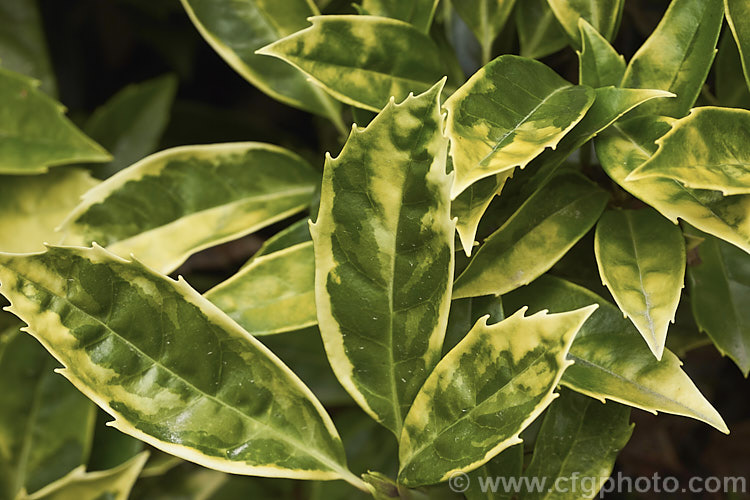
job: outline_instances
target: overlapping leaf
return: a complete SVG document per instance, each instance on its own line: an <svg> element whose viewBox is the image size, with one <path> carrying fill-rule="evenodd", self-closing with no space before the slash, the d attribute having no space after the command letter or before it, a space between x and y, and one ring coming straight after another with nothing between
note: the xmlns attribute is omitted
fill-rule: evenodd
<svg viewBox="0 0 750 500"><path fill-rule="evenodd" d="M564 48L569 44L565 33L548 4L546 0L524 0L517 3L515 14L515 20L518 32L520 45L520 54L525 57L537 59L547 56Z"/></svg>
<svg viewBox="0 0 750 500"><path fill-rule="evenodd" d="M716 45L723 20L722 0L673 0L658 26L630 61L622 82L622 87L660 89L670 91L678 96L673 100L656 102L640 108L636 113L641 115L658 114L679 118L685 115L695 102L706 79L716 51Z"/></svg>
<svg viewBox="0 0 750 500"><path fill-rule="evenodd" d="M548 270L596 223L608 200L608 194L581 175L573 173L563 173L553 179L533 194L511 217L500 229L487 238L467 267L455 281L452 297L457 298L506 293L518 287L529 283Z"/></svg>
<svg viewBox="0 0 750 500"><path fill-rule="evenodd" d="M503 488L507 484L521 477L523 468L524 456L524 444L522 443L506 449L491 460L468 475L469 479L468 487L464 494L466 500L513 500L516 492L509 488ZM494 492L491 485L495 478L503 478L498 488ZM501 483L504 479L507 483Z"/></svg>
<svg viewBox="0 0 750 500"><path fill-rule="evenodd" d="M424 92L446 74L439 49L429 37L411 25L402 21L374 16L329 15L310 18L312 26L261 49L258 53L279 58L303 71L335 97L344 103L377 112L386 105L391 97L401 102L410 92Z"/></svg>
<svg viewBox="0 0 750 500"><path fill-rule="evenodd" d="M287 104L340 121L337 104L317 86L308 81L304 74L282 62L258 55L254 52L262 47L307 27L307 18L319 13L314 3L309 0L181 0L185 9L201 35L231 67L251 83L267 94Z"/></svg>
<svg viewBox="0 0 750 500"><path fill-rule="evenodd" d="M669 323L674 321L684 282L686 259L685 242L680 228L651 209L637 210L621 210L605 212L597 224L595 240L595 250L598 268L604 284L608 287L620 309L634 324L657 359L661 359L666 340Z"/></svg>
<svg viewBox="0 0 750 500"><path fill-rule="evenodd" d="M238 474L315 479L344 478L361 485L346 469L344 451L331 420L313 394L276 356L183 281L176 282L139 264L119 258L100 248L51 247L46 253L21 255L0 254L0 290L12 303L11 311L29 324L28 330L66 367L59 372L115 419L110 425L157 448L207 467Z"/></svg>
<svg viewBox="0 0 750 500"><path fill-rule="evenodd" d="M706 332L721 353L728 356L735 362L746 377L750 371L750 310L747 306L750 296L750 255L744 251L715 238L692 229L688 233L704 239L697 248L699 261L688 268L692 309L696 321L700 329Z"/></svg>
<svg viewBox="0 0 750 500"><path fill-rule="evenodd" d="M438 4L438 0L363 0L362 7L369 15L388 17L401 20L410 23L420 30L426 33L428 32L431 24Z"/></svg>
<svg viewBox="0 0 750 500"><path fill-rule="evenodd" d="M725 13L727 20L738 46L743 70L748 88L750 87L750 5L741 0L724 0Z"/></svg>
<svg viewBox="0 0 750 500"><path fill-rule="evenodd" d="M634 427L629 423L630 409L616 403L603 404L593 399L564 390L559 398L553 402L545 416L535 444L533 457L524 475L529 478L546 478L547 484L571 485L580 481L576 486L575 498L594 498L612 472L618 454L628 441ZM565 500L571 498L571 491L551 488L547 491L527 491L519 497L523 499ZM589 482L588 478L593 478L594 482Z"/></svg>
<svg viewBox="0 0 750 500"><path fill-rule="evenodd" d="M479 42L482 52L482 61L484 65L490 61L492 54L492 44L505 25L511 13L516 2L515 0L462 0L451 4L474 34Z"/></svg>
<svg viewBox="0 0 750 500"><path fill-rule="evenodd" d="M507 308L529 306L531 311L548 310L555 312L564 311L594 303L600 306L580 330L570 350L569 358L576 363L565 371L561 384L576 391L601 400L607 399L652 412L663 412L686 416L705 422L723 432L729 432L721 417L681 369L681 362L669 349L665 350L661 360L657 361L630 321L624 317L617 307L588 290L561 279L545 276L532 283L503 297Z"/></svg>
<svg viewBox="0 0 750 500"><path fill-rule="evenodd" d="M622 15L625 0L548 0L549 5L558 20L575 47L580 50L582 42L579 30L579 20L583 19L606 39L612 40L619 26Z"/></svg>
<svg viewBox="0 0 750 500"><path fill-rule="evenodd" d="M315 302L315 286L314 282L315 264L312 242L299 244L283 250L258 257L232 277L207 292L204 296L226 313L252 335L258 336L297 330L317 324Z"/></svg>
<svg viewBox="0 0 750 500"><path fill-rule="evenodd" d="M306 208L318 182L318 174L301 158L279 147L258 143L231 143L214 145L182 147L164 151L148 157L105 181L85 195L82 202L69 216L63 227L66 244L96 242L122 256L133 254L142 262L163 272L171 272L193 252L245 235Z"/></svg>
<svg viewBox="0 0 750 500"><path fill-rule="evenodd" d="M64 116L64 107L38 89L38 83L25 76L0 68L0 100L4 104L0 110L0 174L37 174L46 172L49 167L80 162L105 162L111 159L110 155L100 146L87 137Z"/></svg>
<svg viewBox="0 0 750 500"><path fill-rule="evenodd" d="M725 34L721 37L715 64L715 94L718 105L723 106L750 109L750 91L743 74L742 63L738 49L732 36Z"/></svg>
<svg viewBox="0 0 750 500"><path fill-rule="evenodd" d="M597 155L606 173L625 190L653 207L675 223L680 218L701 230L725 240L749 252L750 251L750 195L723 196L720 191L694 189L688 188L676 180L656 177L630 181L626 179L628 175L652 157L657 149L655 141L669 131L673 120L661 117L641 117L619 122L600 134L595 143Z"/></svg>
<svg viewBox="0 0 750 500"><path fill-rule="evenodd" d="M611 86L619 86L625 72L626 66L624 57L618 53L600 33L584 19L580 18L578 26L580 31L581 44L582 48L578 53L579 63L579 83L596 88Z"/></svg>
<svg viewBox="0 0 750 500"><path fill-rule="evenodd" d="M717 190L727 195L750 194L750 148L747 143L750 139L750 111L738 109L708 107L694 108L688 116L674 122L670 131L656 141L659 148L652 158L628 175L627 180L636 180L648 177L663 177L676 179L689 188Z"/></svg>
<svg viewBox="0 0 750 500"><path fill-rule="evenodd" d="M524 317L525 308L500 323L488 325L486 316L480 320L461 342L442 359L432 372L417 396L406 418L400 441L400 460L399 483L409 486L418 486L443 481L456 471L469 471L483 464L505 449L522 442L518 436L555 398L554 390L566 368L572 363L565 358L576 333L597 306L592 306L565 313L549 315L545 313Z"/></svg>
<svg viewBox="0 0 750 500"><path fill-rule="evenodd" d="M451 194L454 198L476 181L518 167L523 167L548 147L555 147L562 137L581 120L594 101L594 91L590 88L570 84L545 65L537 61L505 54L484 67L445 102L444 106L448 113L446 132L451 141L451 154L456 175Z"/></svg>
<svg viewBox="0 0 750 500"><path fill-rule="evenodd" d="M319 324L331 365L342 384L357 402L374 418L398 435L405 415L417 391L439 359L447 321L453 270L454 226L450 218L449 186L451 178L445 173L447 141L442 134L442 118L439 111L439 95L442 87L441 82L420 96L407 98L402 104L391 103L364 129L354 128L339 157L326 161L318 220L312 227L316 265L316 296Z"/></svg>
<svg viewBox="0 0 750 500"><path fill-rule="evenodd" d="M86 463L90 448L95 414L94 405L64 379L52 371L58 366L39 343L30 336L19 331L19 324L0 335L0 498L14 499L20 491L34 492L65 475L72 470Z"/></svg>

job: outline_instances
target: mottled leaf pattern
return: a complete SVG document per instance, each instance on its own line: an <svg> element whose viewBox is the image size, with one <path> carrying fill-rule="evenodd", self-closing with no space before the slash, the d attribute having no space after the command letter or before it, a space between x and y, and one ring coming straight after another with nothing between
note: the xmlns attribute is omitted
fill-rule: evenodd
<svg viewBox="0 0 750 500"><path fill-rule="evenodd" d="M447 141L441 133L443 119L439 112L439 96L442 86L440 82L426 93L397 104L392 101L365 129L354 128L340 155L326 160L318 221L312 227L316 264L316 297L319 325L331 365L342 384L362 408L398 436L403 419L419 388L439 359L447 322L453 266L454 225L450 218L449 187L451 178L445 173Z"/></svg>
<svg viewBox="0 0 750 500"><path fill-rule="evenodd" d="M674 122L670 131L656 141L659 148L652 158L628 175L627 180L635 180L656 176L676 179L689 188L717 190L726 195L750 194L750 148L747 143L750 139L750 111L738 109L708 107L694 108L688 116Z"/></svg>
<svg viewBox="0 0 750 500"><path fill-rule="evenodd" d="M597 223L595 239L595 250L598 268L604 284L608 287L620 309L634 324L657 359L661 359L666 340L669 323L674 321L684 282L686 259L685 242L680 228L651 209L636 210L618 210L606 212Z"/></svg>
<svg viewBox="0 0 750 500"><path fill-rule="evenodd" d="M411 25L402 21L374 16L329 15L310 18L312 26L264 48L257 53L279 58L300 69L337 99L347 104L377 112L386 105L391 97L401 102L410 92L424 92L446 74L439 49L429 37Z"/></svg>
<svg viewBox="0 0 750 500"><path fill-rule="evenodd" d="M252 335L258 336L297 330L317 324L314 283L315 263L312 242L299 244L283 250L258 257L232 277L207 292L204 296L226 313Z"/></svg>
<svg viewBox="0 0 750 500"><path fill-rule="evenodd" d="M600 33L582 17L579 22L582 49L578 52L579 64L579 84L597 88L609 86L619 86L625 72L626 66L624 57L618 53Z"/></svg>
<svg viewBox="0 0 750 500"><path fill-rule="evenodd" d="M601 400L607 399L655 413L658 411L686 416L705 422L723 432L727 433L728 429L720 416L681 369L681 362L670 350L665 350L661 361L657 361L630 321L625 319L617 307L590 291L559 278L544 276L533 283L503 297L507 308L529 306L531 311L549 310L553 312L561 312L591 304L599 304L599 308L581 328L570 350L569 358L576 363L566 370L561 383L576 391Z"/></svg>
<svg viewBox="0 0 750 500"><path fill-rule="evenodd" d="M453 200L451 206L451 214L457 218L456 228L466 256L470 256L474 245L478 226L482 217L495 196L500 194L502 189L506 182L513 174L515 170L509 170L503 173L481 179L470 186Z"/></svg>
<svg viewBox="0 0 750 500"><path fill-rule="evenodd" d="M470 471L486 462L505 449L522 442L518 436L556 397L554 391L564 371L571 363L566 356L576 332L597 307L592 306L561 314L549 315L545 313L524 317L525 308L501 322L488 326L486 316L479 320L463 340L440 361L418 394L406 418L400 441L400 460L399 483L412 487L444 481L455 471Z"/></svg>
<svg viewBox="0 0 750 500"><path fill-rule="evenodd" d="M62 229L66 232L65 244L95 242L124 257L134 254L140 261L163 272L171 272L194 252L247 234L305 209L316 187L319 176L303 159L281 148L261 143L231 143L214 145L182 147L164 151L148 157L107 180L85 194L82 202L69 216Z"/></svg>
<svg viewBox="0 0 750 500"><path fill-rule="evenodd" d="M750 370L750 310L747 306L750 302L750 255L744 251L711 236L691 228L688 233L704 239L697 248L698 262L688 267L691 303L694 317L700 329L706 332L721 353L730 357L737 365L746 378Z"/></svg>
<svg viewBox="0 0 750 500"><path fill-rule="evenodd" d="M135 262L125 261L98 247L91 248L51 247L46 253L21 255L0 254L0 291L12 304L11 311L29 324L28 330L66 367L59 372L115 419L110 425L161 450L210 468L240 474L316 479L348 478L359 484L345 468L344 451L333 424L311 391L282 363L258 341L181 280L176 282Z"/></svg>
<svg viewBox="0 0 750 500"><path fill-rule="evenodd" d="M4 104L0 110L0 174L37 174L46 172L50 167L80 162L105 162L111 159L110 155L100 146L86 136L69 120L64 115L64 107L37 88L38 83L22 75L0 68L0 101Z"/></svg>
<svg viewBox="0 0 750 500"><path fill-rule="evenodd" d="M673 0L658 26L630 61L622 82L622 87L660 89L672 92L678 96L673 100L655 102L640 108L636 113L641 115L658 114L674 117L683 117L695 102L709 72L716 50L716 45L723 20L722 0Z"/></svg>
<svg viewBox="0 0 750 500"><path fill-rule="evenodd" d="M439 0L363 0L362 5L363 9L370 15L388 17L401 20L410 23L423 32L428 32L434 16Z"/></svg>
<svg viewBox="0 0 750 500"><path fill-rule="evenodd" d="M53 372L59 365L33 337L19 331L19 324L0 338L0 367L0 498L12 499L22 490L32 493L65 475L72 470L86 463L90 449L95 415L95 406L72 385Z"/></svg>
<svg viewBox="0 0 750 500"><path fill-rule="evenodd" d="M581 35L579 31L579 20L583 19L593 26L594 30L602 34L604 38L609 40L613 39L621 20L625 0L548 0L550 7L568 36L577 49L581 49Z"/></svg>
<svg viewBox="0 0 750 500"><path fill-rule="evenodd" d="M455 281L452 297L457 298L506 293L518 287L529 283L548 270L593 226L607 203L608 194L579 174L565 173L554 178L530 197L501 228L487 238L467 267Z"/></svg>
<svg viewBox="0 0 750 500"><path fill-rule="evenodd" d="M517 166L522 168L547 147L555 147L562 137L581 120L594 101L594 93L592 88L572 85L539 61L504 54L476 73L443 104L448 113L446 132L451 141L451 154L456 174L451 197L456 197L470 185L483 178L510 170Z"/></svg>

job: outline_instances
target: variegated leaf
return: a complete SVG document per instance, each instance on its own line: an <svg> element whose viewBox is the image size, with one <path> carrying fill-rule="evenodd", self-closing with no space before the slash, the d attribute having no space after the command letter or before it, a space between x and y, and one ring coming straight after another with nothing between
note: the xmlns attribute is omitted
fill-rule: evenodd
<svg viewBox="0 0 750 500"><path fill-rule="evenodd" d="M0 291L13 305L8 309L29 324L28 330L65 366L59 372L114 418L110 425L163 451L213 469L239 474L308 479L346 479L363 488L361 481L346 470L343 447L328 414L307 387L276 356L182 280L176 282L135 262L125 261L97 246L92 248L52 247L42 254L0 254Z"/></svg>
<svg viewBox="0 0 750 500"><path fill-rule="evenodd" d="M611 86L619 86L625 72L626 66L624 57L618 53L600 33L583 18L580 18L579 23L582 50L578 51L579 67L579 83L596 88Z"/></svg>
<svg viewBox="0 0 750 500"><path fill-rule="evenodd" d="M681 362L669 349L665 350L661 360L656 360L631 322L625 319L617 307L590 291L567 281L549 276L543 276L532 284L504 296L504 303L510 308L529 306L531 311L549 310L553 312L560 312L594 303L601 306L582 327L570 350L569 358L576 363L564 373L562 384L578 392L603 401L607 399L655 413L662 412L685 416L705 422L723 432L728 433L727 427L719 414L704 397L688 376L681 370Z"/></svg>
<svg viewBox="0 0 750 500"><path fill-rule="evenodd" d="M612 40L618 29L622 15L625 0L548 0L549 6L562 26L575 48L580 49L582 44L579 29L579 22L582 18L588 23L607 40Z"/></svg>
<svg viewBox="0 0 750 500"><path fill-rule="evenodd" d="M96 175L100 178L106 178L157 150L161 136L169 121L170 111L177 89L177 78L173 75L167 75L137 84L129 85L116 94L94 112L83 128L88 135L110 151L114 157L112 162L96 167Z"/></svg>
<svg viewBox="0 0 750 500"><path fill-rule="evenodd" d="M0 177L0 251L16 253L39 251L43 250L45 242L55 244L60 242L63 235L55 230L69 213L80 201L80 197L99 182L91 177L88 171L81 168L66 168L60 167L43 175L7 176Z"/></svg>
<svg viewBox="0 0 750 500"><path fill-rule="evenodd" d="M483 178L524 166L548 147L554 148L564 135L580 121L594 101L594 91L590 88L570 84L545 65L537 61L505 54L484 67L445 102L444 106L448 113L446 132L451 141L451 154L456 175L452 190L453 199L473 183Z"/></svg>
<svg viewBox="0 0 750 500"><path fill-rule="evenodd" d="M426 33L429 31L439 0L363 0L362 7L369 15L387 17L397 19L407 22L413 25L418 29Z"/></svg>
<svg viewBox="0 0 750 500"><path fill-rule="evenodd" d="M400 468L398 477L399 483L412 487L444 481L456 472L467 472L479 467L505 449L521 442L519 435L556 397L554 391L564 371L571 363L566 356L576 332L597 307L596 305L565 313L550 315L545 313L524 317L525 308L501 322L488 326L486 316L479 320L463 340L441 360L424 384L407 415L399 443Z"/></svg>
<svg viewBox="0 0 750 500"><path fill-rule="evenodd" d="M203 37L222 58L244 78L270 96L292 106L329 117L342 128L338 104L316 85L308 81L304 74L282 62L258 55L256 51L262 47L307 27L307 18L320 13L312 0L180 0L191 20Z"/></svg>
<svg viewBox="0 0 750 500"><path fill-rule="evenodd" d="M670 91L678 96L673 100L656 102L641 107L635 114L642 115L665 115L673 117L683 117L695 102L710 70L716 50L716 45L723 20L722 0L673 0L659 24L629 63L622 81L622 87L660 89Z"/></svg>
<svg viewBox="0 0 750 500"><path fill-rule="evenodd" d="M89 454L95 415L95 406L74 387L53 371L58 365L35 339L19 330L20 324L6 331L0 338L0 498L13 500L20 491L35 492L85 463Z"/></svg>
<svg viewBox="0 0 750 500"><path fill-rule="evenodd" d="M69 120L64 115L64 107L37 88L39 83L27 77L4 69L0 69L0 100L4 104L0 118L0 174L37 174L46 172L51 167L80 162L105 162L112 158L103 148L87 137Z"/></svg>
<svg viewBox="0 0 750 500"><path fill-rule="evenodd" d="M588 397L565 390L558 399L554 401L546 413L535 443L533 456L524 474L531 481L535 478L546 478L547 484L568 485L576 484L574 496L570 490L550 488L546 491L526 491L518 497L523 500L549 500L590 499L595 497L612 472L618 454L630 439L634 425L629 423L631 409L613 402L605 404Z"/></svg>
<svg viewBox="0 0 750 500"><path fill-rule="evenodd" d="M546 0L523 0L518 2L515 11L515 20L519 36L520 50L520 56L538 59L559 51L568 45L568 40L566 35L549 6Z"/></svg>
<svg viewBox="0 0 750 500"><path fill-rule="evenodd" d="M750 195L723 196L720 191L689 189L676 180L656 177L630 181L626 179L628 175L652 157L657 149L655 141L668 132L674 120L662 117L640 117L619 122L600 134L595 143L597 155L606 173L624 189L651 206L675 223L680 218L701 230L725 240L750 253Z"/></svg>
<svg viewBox="0 0 750 500"><path fill-rule="evenodd" d="M718 350L732 359L747 378L750 369L750 307L746 306L750 303L750 254L709 235L690 228L687 233L704 239L697 248L698 262L688 267L688 274L690 285L690 297L694 316L699 328L708 334Z"/></svg>
<svg viewBox="0 0 750 500"><path fill-rule="evenodd" d="M748 88L750 88L750 4L743 0L724 0L726 18L736 41L739 51L742 68Z"/></svg>
<svg viewBox="0 0 750 500"><path fill-rule="evenodd" d="M520 480L524 463L524 444L520 443L506 449L494 458L472 472L468 476L470 481L464 495L466 500L514 500L517 492L510 488L503 488L513 480ZM506 484L501 482L496 491L486 485L491 485L495 478L505 478Z"/></svg>
<svg viewBox="0 0 750 500"><path fill-rule="evenodd" d="M674 321L684 282L686 262L685 242L680 228L649 208L640 210L618 210L606 212L598 222L595 237L595 251L598 269L603 282L608 287L621 311L632 321L657 359L661 359L666 340L669 323Z"/></svg>
<svg viewBox="0 0 750 500"><path fill-rule="evenodd" d="M442 134L443 119L438 110L442 82L420 96L407 98L402 104L391 103L364 129L354 128L340 155L326 160L318 221L312 226L316 265L316 297L319 325L331 365L342 384L362 408L396 435L400 434L403 419L419 388L439 359L447 322L453 270L454 225L450 217L449 187L451 178L445 173L447 141Z"/></svg>
<svg viewBox="0 0 750 500"><path fill-rule="evenodd" d="M303 159L285 149L261 143L229 143L215 145L179 147L152 155L122 171L86 193L81 203L71 212L63 226L66 244L87 244L95 242L124 257L134 254L143 263L166 273L173 271L191 254L202 249L243 236L307 208L320 177Z"/></svg>
<svg viewBox="0 0 750 500"><path fill-rule="evenodd" d="M84 467L78 468L56 482L32 495L22 495L16 500L128 500L131 490L148 458L149 452L143 452L122 465L106 471L86 472Z"/></svg>
<svg viewBox="0 0 750 500"><path fill-rule="evenodd" d="M531 196L510 218L506 223L485 241L467 267L456 280L453 289L453 297L457 298L506 293L518 287L529 283L548 270L585 234L591 229L604 209L609 197L607 193L579 174L563 173L551 180Z"/></svg>
<svg viewBox="0 0 750 500"><path fill-rule="evenodd" d="M439 49L428 36L406 22L375 16L329 15L310 18L312 26L278 41L261 49L256 53L279 58L303 71L340 101L350 105L377 112L386 105L391 97L401 102L410 92L424 92L446 74Z"/></svg>
<svg viewBox="0 0 750 500"><path fill-rule="evenodd" d="M41 81L40 89L52 96L56 96L56 79L49 58L40 14L38 8L37 1L31 0L21 2L7 0L0 3L0 64L5 68Z"/></svg>
<svg viewBox="0 0 750 500"><path fill-rule="evenodd" d="M502 189L506 182L513 174L515 170L509 170L503 173L481 179L470 186L453 200L451 206L451 215L457 219L456 228L466 256L470 256L474 245L478 226L482 217L495 196L500 194Z"/></svg>
<svg viewBox="0 0 750 500"><path fill-rule="evenodd" d="M492 59L492 44L505 25L517 0L460 0L452 2L452 5L477 38L482 52L482 63L486 64Z"/></svg>
<svg viewBox="0 0 750 500"><path fill-rule="evenodd" d="M236 274L207 292L204 296L218 307L254 336L265 335L297 330L317 324L315 301L315 262L312 241L296 245L286 249L258 257Z"/></svg>
<svg viewBox="0 0 750 500"><path fill-rule="evenodd" d="M688 116L673 122L671 130L657 140L658 150L650 159L627 176L626 180L630 181L651 177L663 177L676 179L689 188L719 190L725 195L750 194L750 148L746 146L750 140L750 111L739 109L708 107L694 108Z"/></svg>

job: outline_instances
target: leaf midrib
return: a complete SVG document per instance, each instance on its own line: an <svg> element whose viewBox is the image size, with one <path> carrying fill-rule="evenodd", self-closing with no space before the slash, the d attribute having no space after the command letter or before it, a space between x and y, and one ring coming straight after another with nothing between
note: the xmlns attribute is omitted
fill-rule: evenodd
<svg viewBox="0 0 750 500"><path fill-rule="evenodd" d="M44 379L44 375L41 370L34 386L32 401L32 405L29 412L22 443L21 451L19 454L19 465L15 477L15 483L13 489L14 493L20 491L25 487L28 463L32 447L33 437L33 428L39 414L39 411L42 403L41 398ZM18 335L27 335L23 332Z"/></svg>

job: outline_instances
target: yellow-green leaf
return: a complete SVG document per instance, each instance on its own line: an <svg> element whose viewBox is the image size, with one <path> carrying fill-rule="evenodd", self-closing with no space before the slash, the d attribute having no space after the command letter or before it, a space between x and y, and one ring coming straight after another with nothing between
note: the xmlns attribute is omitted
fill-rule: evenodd
<svg viewBox="0 0 750 500"><path fill-rule="evenodd" d="M410 23L420 30L426 33L429 31L439 0L363 0L362 7L367 13L376 16L388 17L401 20Z"/></svg>
<svg viewBox="0 0 750 500"><path fill-rule="evenodd" d="M450 217L449 176L445 173L447 141L442 134L443 119L438 109L442 82L425 93L396 105L393 101L365 128L354 128L340 155L326 160L318 220L312 227L316 264L316 299L320 329L331 365L342 384L360 406L390 430L399 436L403 419L419 388L439 359L448 317L454 258L454 225Z"/></svg>
<svg viewBox="0 0 750 500"><path fill-rule="evenodd" d="M688 116L674 122L670 131L656 141L659 148L652 158L629 174L625 180L631 181L651 177L663 177L676 179L689 188L717 190L726 195L750 194L750 148L747 143L750 139L750 111L738 109L709 107L694 108Z"/></svg>
<svg viewBox="0 0 750 500"><path fill-rule="evenodd" d="M564 30L560 25L546 0L523 0L518 2L515 11L515 19L519 37L520 49L520 56L538 59L559 51L568 45L568 40Z"/></svg>
<svg viewBox="0 0 750 500"><path fill-rule="evenodd" d="M312 26L280 40L259 50L258 54L276 57L298 68L343 103L377 112L386 105L391 97L400 102L411 92L424 92L446 74L441 54L436 44L425 34L406 22L375 16L328 15L311 17Z"/></svg>
<svg viewBox="0 0 750 500"><path fill-rule="evenodd" d="M149 456L149 452L143 452L125 463L115 468L104 471L86 472L84 467L77 468L69 474L35 494L18 496L18 500L127 500L131 490Z"/></svg>
<svg viewBox="0 0 750 500"><path fill-rule="evenodd" d="M65 368L58 371L114 418L110 425L163 451L213 469L236 474L328 480L344 478L359 486L362 482L347 471L343 447L329 416L309 389L279 359L232 320L183 281L174 281L136 262L126 261L97 246L92 248L52 247L42 254L0 254L0 291L12 304L9 309L29 325L28 329Z"/></svg>
<svg viewBox="0 0 750 500"><path fill-rule="evenodd" d="M449 113L445 132L451 141L451 154L456 175L452 189L453 199L477 180L516 168L523 167L548 147L554 148L564 135L580 121L594 101L594 89L570 84L545 65L537 61L510 55L499 57L476 73L444 103L444 107Z"/></svg>
<svg viewBox="0 0 750 500"><path fill-rule="evenodd" d="M720 37L718 53L715 64L715 84L714 91L718 105L723 106L750 109L750 91L743 73L741 58L735 40L727 32Z"/></svg>
<svg viewBox="0 0 750 500"><path fill-rule="evenodd" d="M501 322L487 325L488 316L481 318L463 340L441 360L424 384L407 415L399 443L400 468L398 477L399 483L412 487L444 481L456 472L467 472L479 467L505 449L521 442L519 435L556 397L554 391L564 371L571 363L566 356L576 332L598 306L594 305L574 311L550 315L545 313L524 317L525 308Z"/></svg>
<svg viewBox="0 0 750 500"><path fill-rule="evenodd" d="M738 47L743 70L748 88L750 87L750 6L745 0L724 0L726 18L734 37Z"/></svg>
<svg viewBox="0 0 750 500"><path fill-rule="evenodd" d="M0 251L16 253L39 251L44 249L44 243L58 244L64 236L55 230L67 215L80 201L80 197L99 183L89 175L88 171L81 168L57 168L43 175L13 176L0 176Z"/></svg>
<svg viewBox="0 0 750 500"><path fill-rule="evenodd" d="M660 361L655 358L631 322L625 318L617 307L590 291L567 281L549 276L543 276L530 285L519 289L503 297L505 304L510 308L529 306L531 311L549 310L553 312L560 312L594 303L601 306L582 327L571 348L569 358L576 363L565 371L561 384L578 392L603 401L607 399L655 413L662 412L685 416L705 422L723 432L728 433L728 429L720 416L681 368L681 361L666 348Z"/></svg>
<svg viewBox="0 0 750 500"><path fill-rule="evenodd" d="M315 264L312 242L299 244L283 250L258 257L236 274L207 292L204 296L212 302L254 336L265 335L297 330L317 324L315 301L315 286L314 282Z"/></svg>
<svg viewBox="0 0 750 500"><path fill-rule="evenodd" d="M311 0L181 0L183 5L191 20L203 37L222 58L245 79L270 96L292 106L340 121L338 104L316 85L308 81L304 74L280 61L257 55L256 51L262 47L307 27L307 18L319 14L317 7Z"/></svg>
<svg viewBox="0 0 750 500"><path fill-rule="evenodd" d="M750 370L750 292L750 254L709 235L690 228L688 233L704 239L697 248L698 262L688 267L688 274L690 285L690 295L693 313L697 324L702 331L706 332L721 353L730 357L737 365L746 378Z"/></svg>
<svg viewBox="0 0 750 500"><path fill-rule="evenodd" d="M81 162L105 162L111 159L110 155L100 146L86 136L70 121L64 115L64 107L59 103L38 89L38 82L16 73L0 68L0 100L3 104L0 113L0 174L37 174L46 172L49 167Z"/></svg>
<svg viewBox="0 0 750 500"><path fill-rule="evenodd" d="M307 208L320 176L302 159L285 149L261 143L229 143L215 145L179 147L152 155L118 173L85 194L82 202L71 212L63 226L66 244L88 244L95 242L124 257L134 254L140 261L165 273L173 271L190 255L199 250L243 236Z"/></svg>
<svg viewBox="0 0 750 500"><path fill-rule="evenodd" d="M596 223L608 200L607 193L579 174L573 173L563 173L551 180L531 196L510 218L507 222L489 237L479 249L467 267L456 280L453 290L453 298L471 297L492 294L504 294L518 287L529 283L548 270Z"/></svg>
<svg viewBox="0 0 750 500"><path fill-rule="evenodd" d="M548 0L549 6L565 31L575 48L581 49L581 34L579 30L579 21L584 20L589 24L607 40L613 39L621 20L625 0Z"/></svg>
<svg viewBox="0 0 750 500"><path fill-rule="evenodd" d="M517 0L459 0L452 2L453 7L472 31L479 42L482 52L482 64L488 63L492 56L492 44L505 25Z"/></svg>
<svg viewBox="0 0 750 500"><path fill-rule="evenodd" d="M618 53L600 33L583 18L579 18L579 26L582 48L578 53L579 65L579 83L596 88L611 86L619 86L625 72L626 66L624 57Z"/></svg>
<svg viewBox="0 0 750 500"><path fill-rule="evenodd" d="M608 287L621 311L632 321L657 359L661 359L666 340L669 323L674 320L684 282L686 259L685 242L680 228L651 209L636 210L618 210L606 212L598 222L595 237L595 254L600 275L604 284Z"/></svg>
<svg viewBox="0 0 750 500"><path fill-rule="evenodd" d="M636 114L643 115L659 114L674 117L683 117L695 102L706 79L716 52L716 45L723 20L722 0L673 0L660 23L642 46L633 57L626 70L621 87L660 89L670 91L678 96L673 100L656 102L640 107Z"/></svg>
<svg viewBox="0 0 750 500"><path fill-rule="evenodd" d="M19 330L20 324L4 333L0 339L0 498L13 500L20 491L34 492L62 477L74 469L86 463L90 450L96 407L72 385L53 372L58 365L35 339Z"/></svg>
<svg viewBox="0 0 750 500"><path fill-rule="evenodd" d="M456 228L466 256L470 256L475 242L476 233L481 219L490 204L496 195L500 195L502 189L506 182L513 174L515 170L509 170L503 173L481 179L470 186L453 200L451 206L451 215L457 219Z"/></svg>

